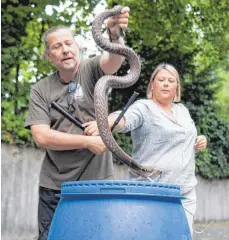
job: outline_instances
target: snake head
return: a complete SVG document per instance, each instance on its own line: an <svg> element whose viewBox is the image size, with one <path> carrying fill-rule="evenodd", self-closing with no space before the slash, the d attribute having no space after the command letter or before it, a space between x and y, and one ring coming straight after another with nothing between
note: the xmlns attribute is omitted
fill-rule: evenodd
<svg viewBox="0 0 229 240"><path fill-rule="evenodd" d="M109 10L112 12L113 12L118 15L119 14L120 14L123 7L120 5L116 5L111 9Z"/></svg>
<svg viewBox="0 0 229 240"><path fill-rule="evenodd" d="M121 5L118 5L114 6L111 10L110 8L110 12L112 12L115 14L112 16L116 16L120 14L123 7ZM125 32L119 27L116 28L116 33L118 37L125 37Z"/></svg>

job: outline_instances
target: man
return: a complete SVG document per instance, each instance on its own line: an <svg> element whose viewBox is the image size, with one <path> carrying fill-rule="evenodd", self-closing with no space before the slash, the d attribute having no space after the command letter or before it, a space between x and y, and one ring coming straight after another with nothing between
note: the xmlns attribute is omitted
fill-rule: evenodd
<svg viewBox="0 0 229 240"><path fill-rule="evenodd" d="M65 118L57 111L51 107L51 102L55 101L71 114L79 119L84 123L95 119L94 102L93 98L94 88L96 81L105 74L114 74L119 68L124 60L121 56L108 53L101 56L85 60L80 63L79 56L79 47L74 39L74 35L68 27L59 26L48 30L44 36L45 48L45 54L49 61L56 67L57 71L51 75L35 84L31 89L29 109L29 113L24 126L31 128L33 137L38 147L47 149L40 172L39 193L38 220L39 230L39 239L47 239L49 227L56 207L59 200L55 195L60 192L61 184L67 181L89 180L102 179L113 179L113 166L111 153L107 151L105 146L99 136L88 136L84 135L82 130ZM118 17L108 19L107 26L109 28L112 41L124 44L122 38L117 38L116 31L117 26L125 30L128 24L129 12L129 7L124 7Z"/></svg>

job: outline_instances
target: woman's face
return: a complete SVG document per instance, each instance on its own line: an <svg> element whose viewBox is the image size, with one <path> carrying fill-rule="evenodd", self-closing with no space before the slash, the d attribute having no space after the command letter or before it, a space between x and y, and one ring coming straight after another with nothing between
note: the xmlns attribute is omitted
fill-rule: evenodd
<svg viewBox="0 0 229 240"><path fill-rule="evenodd" d="M163 69L159 71L155 77L151 86L152 86L153 99L160 102L173 102L176 92L178 83L175 76L170 72L164 69Z"/></svg>

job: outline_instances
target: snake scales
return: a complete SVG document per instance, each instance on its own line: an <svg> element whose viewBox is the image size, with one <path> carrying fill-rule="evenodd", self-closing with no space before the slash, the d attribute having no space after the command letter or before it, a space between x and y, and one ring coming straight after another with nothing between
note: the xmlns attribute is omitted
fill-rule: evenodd
<svg viewBox="0 0 229 240"><path fill-rule="evenodd" d="M121 6L115 6L114 8L106 10L97 16L94 20L92 26L92 34L96 44L106 51L114 54L118 54L124 56L128 61L130 66L130 70L128 74L122 77L110 75L106 75L100 78L96 84L94 92L95 114L99 132L102 139L104 143L111 152L121 161L125 164L132 168L137 174L147 177L151 175L156 172L153 168L146 168L138 164L127 154L122 150L116 142L111 132L108 121L108 106L107 93L109 88L125 88L130 86L134 84L139 78L141 70L141 66L139 58L131 48L116 43L112 43L107 39L102 36L101 27L105 20L109 17L114 16L119 14L122 8Z"/></svg>

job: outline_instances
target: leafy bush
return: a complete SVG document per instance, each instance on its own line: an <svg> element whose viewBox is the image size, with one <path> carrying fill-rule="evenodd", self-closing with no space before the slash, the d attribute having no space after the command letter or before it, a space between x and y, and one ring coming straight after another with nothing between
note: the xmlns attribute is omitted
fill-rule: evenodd
<svg viewBox="0 0 229 240"><path fill-rule="evenodd" d="M183 93L184 99L192 117L197 127L198 133L207 137L208 142L208 146L206 150L197 154L196 163L196 172L205 178L211 179L216 178L229 178L229 122L222 118L218 113L217 104L216 106L214 95L217 89L217 85L216 82L219 81L211 70L201 72L193 79L191 83L186 83Z"/></svg>

